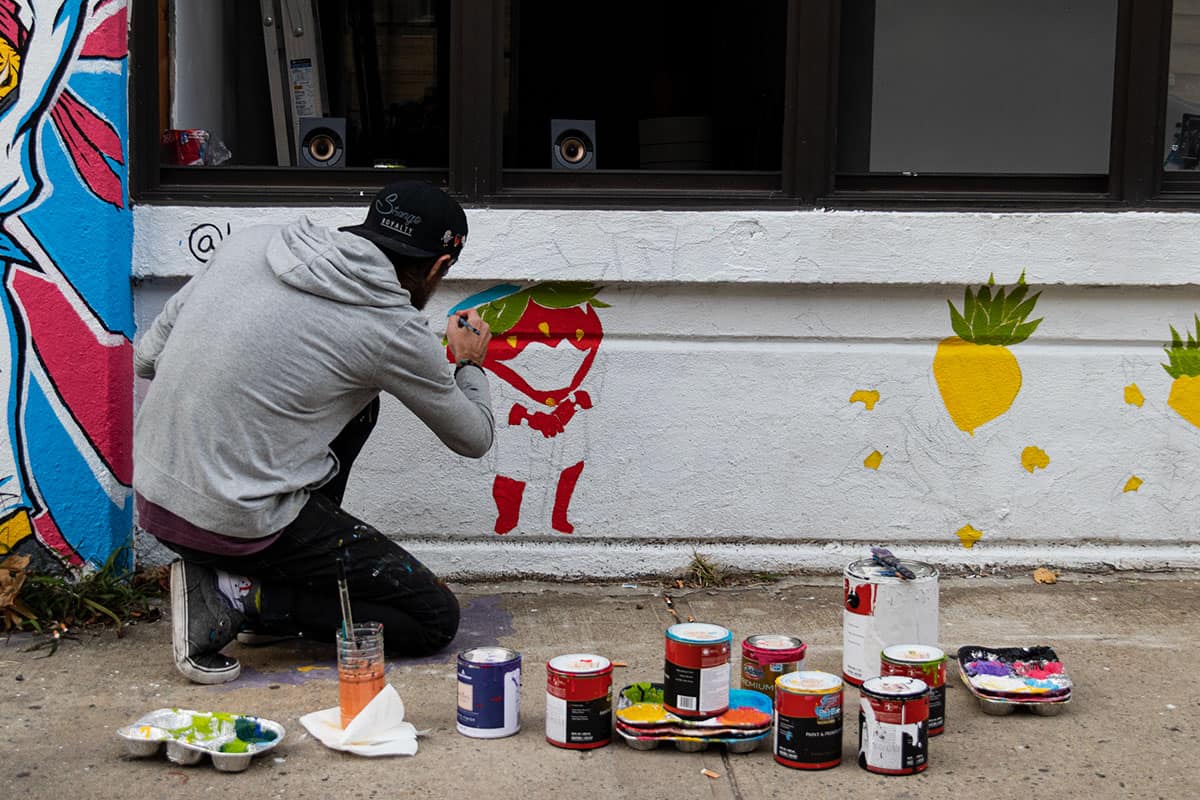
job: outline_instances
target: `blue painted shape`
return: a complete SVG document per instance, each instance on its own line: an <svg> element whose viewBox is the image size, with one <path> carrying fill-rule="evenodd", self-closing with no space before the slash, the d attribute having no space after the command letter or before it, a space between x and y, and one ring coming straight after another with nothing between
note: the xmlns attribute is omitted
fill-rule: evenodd
<svg viewBox="0 0 1200 800"><path fill-rule="evenodd" d="M447 312L447 316L451 316L459 311L471 309L516 293L521 291L521 287L513 284L500 284L472 295L454 306Z"/></svg>
<svg viewBox="0 0 1200 800"><path fill-rule="evenodd" d="M132 545L132 501L127 496L122 505L114 504L96 479L87 463L56 416L47 398L36 381L30 381L24 419L24 427L30 465L36 478L38 490L64 538L85 561L103 564L114 550Z"/></svg>
<svg viewBox="0 0 1200 800"><path fill-rule="evenodd" d="M109 160L122 180L125 208L118 208L96 197L78 175L69 154L55 130L51 116L47 113L42 123L40 139L48 196L34 208L18 213L57 267L107 330L121 333L131 340L134 334L132 288L129 279L132 258L133 220L128 205L126 168ZM127 151L127 128L124 109L126 71L122 60L120 73L75 73L66 82L81 99L114 125Z"/></svg>

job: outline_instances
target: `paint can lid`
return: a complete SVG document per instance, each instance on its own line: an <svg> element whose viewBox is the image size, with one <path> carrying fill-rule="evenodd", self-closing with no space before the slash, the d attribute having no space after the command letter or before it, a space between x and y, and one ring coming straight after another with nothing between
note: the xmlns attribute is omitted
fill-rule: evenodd
<svg viewBox="0 0 1200 800"><path fill-rule="evenodd" d="M668 638L685 643L710 644L732 641L732 634L730 630L719 625L695 622L696 623L678 623L669 627L665 633Z"/></svg>
<svg viewBox="0 0 1200 800"><path fill-rule="evenodd" d="M854 578L879 582L894 582L899 583L907 580L898 576L889 568L880 565L871 558L854 561L846 567L846 575ZM917 579L937 578L938 570L933 566L927 563L900 559L900 563L912 571Z"/></svg>
<svg viewBox="0 0 1200 800"><path fill-rule="evenodd" d="M567 654L552 658L547 665L550 670L578 675L603 673L611 671L612 665L610 660L602 656L590 654Z"/></svg>
<svg viewBox="0 0 1200 800"><path fill-rule="evenodd" d="M831 694L842 691L843 686L842 679L835 675L820 671L798 671L785 674L776 679L776 689L793 694Z"/></svg>
<svg viewBox="0 0 1200 800"><path fill-rule="evenodd" d="M920 679L904 676L886 675L872 678L865 681L861 687L861 693L879 698L892 699L916 698L928 693L929 689L927 684Z"/></svg>
<svg viewBox="0 0 1200 800"><path fill-rule="evenodd" d="M742 648L743 656L755 656L780 661L789 661L802 659L807 648L805 643L797 637L775 634L749 636L743 641Z"/></svg>
<svg viewBox="0 0 1200 800"><path fill-rule="evenodd" d="M882 652L882 659L887 662L895 664L933 665L943 662L947 658L945 652L936 647L925 645L903 644L897 644L885 648Z"/></svg>
<svg viewBox="0 0 1200 800"><path fill-rule="evenodd" d="M470 649L460 653L459 660L467 663L487 665L498 664L505 664L520 659L520 653L512 649L492 646L493 647L481 647Z"/></svg>

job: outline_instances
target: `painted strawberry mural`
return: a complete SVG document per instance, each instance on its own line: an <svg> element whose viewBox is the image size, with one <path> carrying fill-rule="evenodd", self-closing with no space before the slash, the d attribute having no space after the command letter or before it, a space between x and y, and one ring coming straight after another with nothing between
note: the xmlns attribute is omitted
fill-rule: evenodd
<svg viewBox="0 0 1200 800"><path fill-rule="evenodd" d="M484 365L508 387L498 395L508 411L497 432L497 465L492 490L497 512L495 533L506 534L519 525L523 502L527 507L526 488L532 482L548 484L539 511L550 505L550 526L561 533L573 533L574 527L568 520L568 507L584 467L585 435L563 435L579 412L593 408L592 394L584 387L599 350L604 333L597 310L609 306L596 298L599 288L587 282L547 282L524 288L504 283L469 297L448 311L449 315L473 307L489 325L493 335Z"/></svg>

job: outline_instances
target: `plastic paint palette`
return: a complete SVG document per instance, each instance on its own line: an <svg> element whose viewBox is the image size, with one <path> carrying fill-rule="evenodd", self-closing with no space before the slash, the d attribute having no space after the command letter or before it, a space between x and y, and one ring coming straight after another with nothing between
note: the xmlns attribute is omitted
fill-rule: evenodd
<svg viewBox="0 0 1200 800"><path fill-rule="evenodd" d="M760 692L735 688L730 690L730 709L723 714L703 720L683 719L663 709L661 700L663 683L629 685L619 693L615 712L617 732L631 748L651 751L667 741L683 752L700 752L715 744L723 745L730 753L742 753L754 751L770 733L772 722L772 703L770 697Z"/></svg>
<svg viewBox="0 0 1200 800"><path fill-rule="evenodd" d="M118 729L117 734L125 743L127 752L134 757L152 757L164 752L170 761L182 765L194 765L208 756L217 770L225 772L241 772L248 768L253 758L274 749L285 737L285 729L277 722L253 716L163 708L148 713L130 725Z"/></svg>
<svg viewBox="0 0 1200 800"><path fill-rule="evenodd" d="M969 646L958 649L959 676L984 712L993 715L1009 715L1020 707L1042 716L1051 716L1061 713L1071 700L1073 685L1054 650L1050 647L994 648Z"/></svg>

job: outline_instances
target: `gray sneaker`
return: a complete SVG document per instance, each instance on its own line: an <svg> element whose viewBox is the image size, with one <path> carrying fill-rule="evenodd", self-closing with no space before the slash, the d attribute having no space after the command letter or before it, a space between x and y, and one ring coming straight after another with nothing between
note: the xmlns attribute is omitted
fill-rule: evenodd
<svg viewBox="0 0 1200 800"><path fill-rule="evenodd" d="M218 684L234 680L241 674L241 664L235 659L221 654L219 650L233 640L245 617L243 613L235 610L217 588L215 570L178 560L172 563L170 574L173 655L176 666L183 675L193 682L203 684Z"/></svg>

